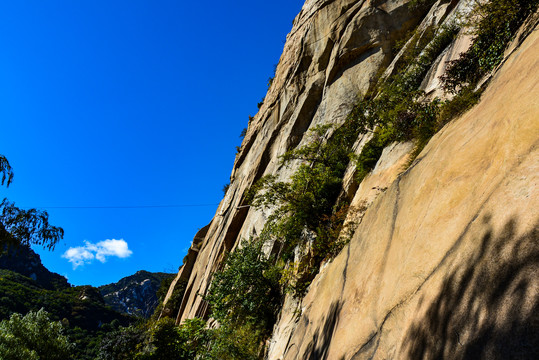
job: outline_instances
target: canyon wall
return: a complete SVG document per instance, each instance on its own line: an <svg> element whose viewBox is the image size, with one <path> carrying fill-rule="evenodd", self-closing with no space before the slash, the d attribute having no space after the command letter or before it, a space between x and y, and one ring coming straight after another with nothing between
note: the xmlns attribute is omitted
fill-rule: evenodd
<svg viewBox="0 0 539 360"><path fill-rule="evenodd" d="M529 20L506 53L503 63L490 75L488 86L477 105L437 133L406 170L413 143L394 143L386 148L373 171L358 185L353 179L353 164L345 177L343 192L363 212L349 215L354 224L354 237L334 260L325 264L301 301L287 295L268 347L268 359L509 358L529 355L538 349L539 280L538 201L537 189L539 130L539 36L536 16ZM250 122L232 171L230 186L211 223L199 232L176 279L188 282L176 321L208 315L208 307L200 295L205 293L226 252L233 251L241 239L259 234L272 210L255 210L245 200L247 190L264 175L271 174L286 181L300 164L281 166L278 156L307 142L306 132L319 124L342 124L360 96L370 91L379 78L393 74L407 44L397 53L394 44L407 39L411 29L418 33L460 20L470 11L470 1L416 2L412 7L408 1L307 0L288 36L273 82L258 113ZM434 61L420 87L431 97L446 96L440 89L440 78L448 61L456 59L471 43L465 29ZM359 153L370 135L360 135L354 148ZM266 252L272 252L272 243L267 243ZM177 281L169 289L170 296Z"/></svg>

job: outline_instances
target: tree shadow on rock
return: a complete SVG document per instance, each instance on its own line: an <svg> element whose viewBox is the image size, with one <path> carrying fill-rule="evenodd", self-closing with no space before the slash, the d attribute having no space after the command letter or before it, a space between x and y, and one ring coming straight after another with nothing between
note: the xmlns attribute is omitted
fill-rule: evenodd
<svg viewBox="0 0 539 360"><path fill-rule="evenodd" d="M538 223L526 234L517 237L514 218L507 222L499 235L495 236L487 218L485 222L486 228L479 250L467 259L460 261L461 266L456 268L445 278L440 292L428 308L425 314L418 318L407 331L402 345L410 359L539 359L539 259L539 238Z"/></svg>
<svg viewBox="0 0 539 360"><path fill-rule="evenodd" d="M332 303L323 323L315 332L311 340L304 353L303 359L318 360L326 359L331 341L342 305L340 301L337 301Z"/></svg>

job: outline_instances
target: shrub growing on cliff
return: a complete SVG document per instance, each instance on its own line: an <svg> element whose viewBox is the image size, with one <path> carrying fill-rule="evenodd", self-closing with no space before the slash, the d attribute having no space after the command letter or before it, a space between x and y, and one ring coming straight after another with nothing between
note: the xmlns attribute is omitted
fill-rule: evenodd
<svg viewBox="0 0 539 360"><path fill-rule="evenodd" d="M335 206L342 187L342 180L347 167L350 161L350 151L358 135L356 123L348 122L339 128L330 136L329 131L332 126L319 126L310 131L311 141L299 148L288 152L281 159L283 165L287 165L291 162L297 161L301 163L289 182L276 181L275 177L267 176L261 179L251 191L252 199L251 204L257 208L265 208L276 207L266 224L262 237L272 237L282 242L284 247L282 253L286 259L297 244L301 242L303 230L307 230L316 233L318 228L334 213L339 210ZM322 237L314 241L322 241Z"/></svg>
<svg viewBox="0 0 539 360"><path fill-rule="evenodd" d="M435 60L453 40L460 29L457 25L451 24L436 30L430 27L424 32L423 37L412 41L411 49L404 55L405 62L400 64L402 71L379 84L368 96L358 102L349 116L356 120L360 126L360 132L365 133L372 132L374 137L366 144L357 158L357 167L356 178L359 182L372 170L380 157L383 149L392 142L414 140L416 144L415 154L419 152L438 129L437 118L440 104L437 100L431 101L423 101L424 93L419 89L422 81Z"/></svg>
<svg viewBox="0 0 539 360"><path fill-rule="evenodd" d="M472 20L469 24L473 37L471 47L456 60L449 63L446 73L442 78L446 89L456 93L461 87L469 85L474 86L484 76L502 62L504 52L509 43L514 37L517 31L530 14L534 13L538 9L539 0L500 0L480 1L476 2L474 10L471 15Z"/></svg>
<svg viewBox="0 0 539 360"><path fill-rule="evenodd" d="M285 153L281 159L282 165L286 166L294 162L300 162L298 169L292 176L290 182L277 181L273 176L265 176L250 190L251 204L257 208L272 208L274 212L270 216L261 234L261 240L274 239L281 245L280 256L285 262L291 260L296 246L304 248L310 243L309 250L310 256L306 264L297 264L296 268L302 272L286 278L295 280L286 284L299 297L317 272L322 261L337 254L346 242L339 238L335 231L329 230L339 228L344 220L348 208L345 201L338 203L338 198L341 191L344 174L350 162L350 153L358 135L359 125L353 118L349 118L342 126L334 130L331 125L316 127L309 131L310 141L298 148Z"/></svg>

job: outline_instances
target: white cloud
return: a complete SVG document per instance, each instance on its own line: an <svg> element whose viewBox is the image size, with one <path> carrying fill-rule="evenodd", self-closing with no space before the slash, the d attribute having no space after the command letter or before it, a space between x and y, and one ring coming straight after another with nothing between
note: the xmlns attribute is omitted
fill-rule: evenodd
<svg viewBox="0 0 539 360"><path fill-rule="evenodd" d="M74 247L69 248L62 256L72 263L74 269L85 264L89 264L95 259L103 263L107 261L107 257L113 256L121 258L128 258L133 253L129 249L126 241L122 239L117 240L115 239L106 239L108 240L101 241L96 244L86 241L84 246Z"/></svg>

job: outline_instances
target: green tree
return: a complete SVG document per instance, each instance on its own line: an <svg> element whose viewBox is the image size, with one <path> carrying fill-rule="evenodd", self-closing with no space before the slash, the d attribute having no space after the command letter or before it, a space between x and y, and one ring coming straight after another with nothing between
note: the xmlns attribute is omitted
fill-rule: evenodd
<svg viewBox="0 0 539 360"><path fill-rule="evenodd" d="M4 251L7 246L30 245L40 245L52 251L57 242L63 238L64 232L62 228L50 225L48 219L48 212L35 209L24 210L19 208L5 198L0 203L0 251ZM13 179L13 170L5 156L0 155L0 173L2 177L0 184L9 187Z"/></svg>
<svg viewBox="0 0 539 360"><path fill-rule="evenodd" d="M195 359L198 357L202 357L207 351L208 345L212 337L212 330L206 328L206 322L198 318L186 319L178 328L178 332L180 347L180 359Z"/></svg>
<svg viewBox="0 0 539 360"><path fill-rule="evenodd" d="M235 360L239 359L246 360L257 360L262 358L263 352L263 345L264 333L253 324L246 323L244 324L226 324L219 327L218 329L212 330L211 342L207 348L200 352L199 358L205 360L215 359L224 360Z"/></svg>
<svg viewBox="0 0 539 360"><path fill-rule="evenodd" d="M223 270L215 273L208 293L205 298L210 304L212 315L220 324L250 323L269 331L274 322L280 303L280 294L278 278L273 270L272 260L267 258L262 251L262 243L254 241L249 242L244 240L239 248L228 255Z"/></svg>
<svg viewBox="0 0 539 360"><path fill-rule="evenodd" d="M170 318L166 317L159 320L151 332L151 343L154 347L151 358L154 359L165 359L176 360L181 359L181 346L178 330L175 324L175 321Z"/></svg>
<svg viewBox="0 0 539 360"><path fill-rule="evenodd" d="M145 328L138 326L130 326L128 327L123 327L107 335L101 340L97 357L98 360L130 360L144 358L140 356L143 350L144 345L148 339L148 334Z"/></svg>
<svg viewBox="0 0 539 360"><path fill-rule="evenodd" d="M149 351L145 357L138 358L157 360L165 359L170 360L189 360L207 358L208 354L208 347L212 338L212 330L206 328L206 322L201 319L197 318L185 320L185 322L177 327L173 319L166 317L157 321L152 327L150 331L150 336Z"/></svg>
<svg viewBox="0 0 539 360"><path fill-rule="evenodd" d="M50 321L48 314L42 309L36 312L31 311L27 315L13 314L9 320L3 320L0 324L0 359L7 360L62 360L69 359L72 346L67 338L63 333L63 328L60 322L54 322Z"/></svg>

